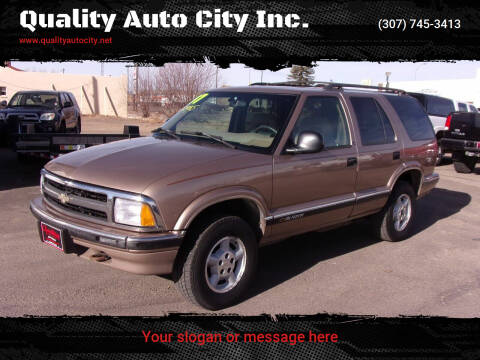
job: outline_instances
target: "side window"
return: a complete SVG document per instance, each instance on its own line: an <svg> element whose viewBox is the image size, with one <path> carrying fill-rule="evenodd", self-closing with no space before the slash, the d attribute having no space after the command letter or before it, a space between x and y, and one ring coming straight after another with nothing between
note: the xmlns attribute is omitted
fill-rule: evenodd
<svg viewBox="0 0 480 360"><path fill-rule="evenodd" d="M361 140L363 145L377 145L381 144L392 143L396 141L396 138L392 127L388 118L378 102L375 99L367 97L352 97L351 100L357 119L360 132Z"/></svg>
<svg viewBox="0 0 480 360"><path fill-rule="evenodd" d="M72 105L73 107L73 102L68 93L64 93L65 100L66 102L70 102Z"/></svg>
<svg viewBox="0 0 480 360"><path fill-rule="evenodd" d="M350 145L350 137L346 118L340 102L337 97L329 96L309 96L306 101L293 130L291 140L295 141L300 133L306 131L312 131L322 135L325 148L334 148Z"/></svg>
<svg viewBox="0 0 480 360"><path fill-rule="evenodd" d="M392 106L398 115L409 137L412 141L433 139L435 135L432 125L428 116L425 111L417 100L408 96L385 96Z"/></svg>

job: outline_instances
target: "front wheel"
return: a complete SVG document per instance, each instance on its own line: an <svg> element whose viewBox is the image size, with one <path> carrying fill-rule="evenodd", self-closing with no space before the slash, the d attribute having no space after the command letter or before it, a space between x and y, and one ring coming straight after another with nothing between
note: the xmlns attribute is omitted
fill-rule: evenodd
<svg viewBox="0 0 480 360"><path fill-rule="evenodd" d="M253 278L255 272L258 254L258 248L256 238L252 229L243 219L235 216L225 216L211 223L195 238L192 250L188 253L177 282L178 287L184 296L192 302L202 307L212 310L217 310L235 304L246 291Z"/></svg>
<svg viewBox="0 0 480 360"><path fill-rule="evenodd" d="M374 232L377 237L383 240L393 242L403 240L411 235L413 223L415 218L415 213L416 197L412 186L407 182L403 181L399 181L395 186L384 208L377 214L373 218Z"/></svg>
<svg viewBox="0 0 480 360"><path fill-rule="evenodd" d="M80 134L81 132L81 120L82 119L78 118L76 124L76 128L75 126L74 131L76 134Z"/></svg>

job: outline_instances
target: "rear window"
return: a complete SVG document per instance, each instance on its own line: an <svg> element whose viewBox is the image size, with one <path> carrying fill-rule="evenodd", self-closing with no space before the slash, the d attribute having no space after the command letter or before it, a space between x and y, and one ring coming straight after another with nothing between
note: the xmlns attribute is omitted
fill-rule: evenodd
<svg viewBox="0 0 480 360"><path fill-rule="evenodd" d="M468 112L468 109L466 104L464 103L458 103L458 107L459 111L466 112Z"/></svg>
<svg viewBox="0 0 480 360"><path fill-rule="evenodd" d="M351 100L357 119L360 131L361 140L363 145L376 145L396 142L395 141L395 135L391 125L385 113L381 107L373 98L365 97L352 97Z"/></svg>
<svg viewBox="0 0 480 360"><path fill-rule="evenodd" d="M432 139L435 135L432 125L427 115L419 102L414 98L407 96L386 96L386 97L398 115L407 132L408 136L412 141Z"/></svg>
<svg viewBox="0 0 480 360"><path fill-rule="evenodd" d="M455 111L455 107L453 101L449 99L440 97L432 96L427 96L426 99L426 109L427 113L431 115L442 116L447 117L450 113Z"/></svg>

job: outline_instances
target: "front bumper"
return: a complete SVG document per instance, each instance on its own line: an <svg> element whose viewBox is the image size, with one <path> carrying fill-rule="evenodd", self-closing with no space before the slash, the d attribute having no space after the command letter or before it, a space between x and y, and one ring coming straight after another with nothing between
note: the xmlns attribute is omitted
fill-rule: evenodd
<svg viewBox="0 0 480 360"><path fill-rule="evenodd" d="M139 274L166 274L171 273L175 259L183 237L183 232L145 233L118 231L80 220L71 218L52 209L43 201L41 196L31 201L30 208L33 215L40 221L65 231L75 244L83 248L82 256L88 256L99 252L106 255L109 259L104 264L127 271Z"/></svg>

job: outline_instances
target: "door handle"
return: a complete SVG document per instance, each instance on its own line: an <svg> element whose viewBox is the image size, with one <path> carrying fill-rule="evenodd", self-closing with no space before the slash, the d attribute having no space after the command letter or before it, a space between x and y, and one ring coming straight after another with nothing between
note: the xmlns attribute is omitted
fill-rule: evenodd
<svg viewBox="0 0 480 360"><path fill-rule="evenodd" d="M397 151L393 152L393 160L397 160L400 159L400 151Z"/></svg>
<svg viewBox="0 0 480 360"><path fill-rule="evenodd" d="M347 161L347 167L353 166L357 164L357 158L355 157L350 157L352 158L348 158Z"/></svg>

